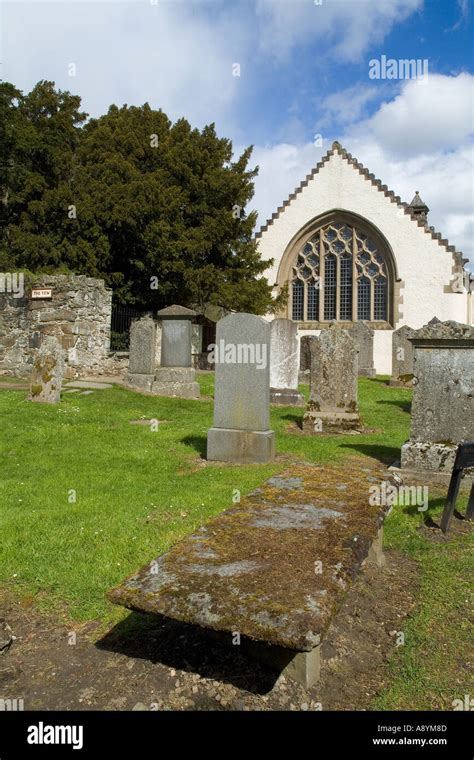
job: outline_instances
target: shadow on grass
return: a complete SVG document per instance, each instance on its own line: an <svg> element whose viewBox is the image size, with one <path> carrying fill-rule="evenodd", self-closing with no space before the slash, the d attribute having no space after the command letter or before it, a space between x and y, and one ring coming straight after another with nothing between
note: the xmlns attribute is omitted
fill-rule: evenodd
<svg viewBox="0 0 474 760"><path fill-rule="evenodd" d="M394 400L389 400L384 399L376 402L379 404L387 404L397 406L405 412L409 414L411 411L411 400L407 399L407 400L400 399Z"/></svg>
<svg viewBox="0 0 474 760"><path fill-rule="evenodd" d="M279 673L261 665L241 654L238 646L232 646L229 633L229 645L217 639L215 634L194 625L178 622L157 614L149 614L132 612L129 616L112 628L96 645L98 649L122 654L129 657L147 660L154 664L161 664L167 667L197 673L204 678L210 678L228 683L256 694L267 694L274 686Z"/></svg>
<svg viewBox="0 0 474 760"><path fill-rule="evenodd" d="M206 459L207 453L207 439L205 436L193 435L189 435L182 438L181 442L197 451L203 459Z"/></svg>
<svg viewBox="0 0 474 760"><path fill-rule="evenodd" d="M342 443L339 447L352 449L381 462L381 463L390 465L400 458L400 448L376 444L366 444L353 442L355 443Z"/></svg>
<svg viewBox="0 0 474 760"><path fill-rule="evenodd" d="M303 419L303 412L289 412L283 415L279 415L279 419L283 420L287 420L294 423L298 428L302 429Z"/></svg>

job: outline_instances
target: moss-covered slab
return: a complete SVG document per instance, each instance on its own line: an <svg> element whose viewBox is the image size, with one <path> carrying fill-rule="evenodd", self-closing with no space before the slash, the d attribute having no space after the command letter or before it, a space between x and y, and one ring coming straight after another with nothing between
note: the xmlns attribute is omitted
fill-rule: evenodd
<svg viewBox="0 0 474 760"><path fill-rule="evenodd" d="M342 602L346 590L365 559L383 521L384 510L370 503L371 487L383 481L385 473L381 466L366 464L362 459L352 459L339 466L328 467L299 465L271 480L236 506L224 512L110 591L108 595L113 602L134 610L156 613L178 620L221 631L238 632L243 636L300 651L309 651L319 643L333 615Z"/></svg>

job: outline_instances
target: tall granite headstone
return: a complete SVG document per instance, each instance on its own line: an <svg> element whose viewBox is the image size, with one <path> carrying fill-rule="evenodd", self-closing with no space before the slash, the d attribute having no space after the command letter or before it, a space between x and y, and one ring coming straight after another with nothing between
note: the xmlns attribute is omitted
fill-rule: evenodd
<svg viewBox="0 0 474 760"><path fill-rule="evenodd" d="M414 348L410 339L415 331L410 327L405 325L394 331L392 335L392 376L390 382L390 386L407 387L412 387L414 372Z"/></svg>
<svg viewBox="0 0 474 760"><path fill-rule="evenodd" d="M155 376L155 372L156 336L157 328L155 320L149 314L131 323L130 331L129 368L126 382L129 386L151 391Z"/></svg>
<svg viewBox="0 0 474 760"><path fill-rule="evenodd" d="M41 345L37 351L33 361L33 368L30 383L30 391L29 400L37 402L54 404L60 402L60 396L65 367L64 356L64 349L55 336L44 336Z"/></svg>
<svg viewBox="0 0 474 760"><path fill-rule="evenodd" d="M350 333L356 342L359 351L358 362L358 372L359 376L370 377L375 377L374 358L374 330L369 327L364 321L357 321L347 328Z"/></svg>
<svg viewBox="0 0 474 760"><path fill-rule="evenodd" d="M414 348L414 389L411 414L410 440L401 447L401 470L431 473L451 473L457 447L460 441L474 441L474 327L451 321L444 322L434 319L420 329L415 331L411 338Z"/></svg>
<svg viewBox="0 0 474 760"><path fill-rule="evenodd" d="M158 311L157 315L161 322L161 359L160 366L155 368L155 379L152 386L152 392L157 395L174 396L185 398L197 398L200 394L199 386L196 380L196 372L192 365L192 321L196 314L193 310L178 305L174 305Z"/></svg>
<svg viewBox="0 0 474 760"><path fill-rule="evenodd" d="M216 344L208 360L215 362L215 382L214 425L208 432L207 459L240 463L263 463L273 460L275 452L274 432L270 430L269 400L270 392L270 325L263 317L243 313L227 315L217 323Z"/></svg>
<svg viewBox="0 0 474 760"><path fill-rule="evenodd" d="M291 320L283 318L273 320L270 324L270 403L284 405L296 405L300 406L304 404L304 398L298 391L298 355L297 324Z"/></svg>
<svg viewBox="0 0 474 760"><path fill-rule="evenodd" d="M313 336L310 340L311 360L310 397L303 419L303 431L310 433L319 433L323 432L340 433L359 428L361 424L358 407L358 390L357 386L358 370L358 350L355 340L347 330L334 324L323 330L319 336Z"/></svg>

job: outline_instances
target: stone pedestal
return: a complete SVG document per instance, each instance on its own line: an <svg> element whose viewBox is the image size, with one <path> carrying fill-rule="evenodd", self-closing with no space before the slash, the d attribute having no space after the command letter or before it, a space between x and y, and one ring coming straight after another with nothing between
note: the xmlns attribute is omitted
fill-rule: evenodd
<svg viewBox="0 0 474 760"><path fill-rule="evenodd" d="M174 305L158 311L157 315L161 322L161 357L160 366L156 368L154 380L151 389L153 394L157 395L187 398L196 398L200 396L199 386L196 380L196 373L192 366L192 319L197 315L194 311L178 305Z"/></svg>
<svg viewBox="0 0 474 760"><path fill-rule="evenodd" d="M208 430L207 449L207 458L211 460L244 463L265 463L271 461L275 455L275 439L274 432L270 430L264 431L248 431L213 427Z"/></svg>
<svg viewBox="0 0 474 760"><path fill-rule="evenodd" d="M195 380L196 374L194 369L182 367L157 367L151 387L151 392L156 395L167 396L174 396L184 398L197 398L200 394L199 384Z"/></svg>
<svg viewBox="0 0 474 760"><path fill-rule="evenodd" d="M318 337L313 336L310 340L311 362L310 389L310 398L303 419L303 430L308 433L343 433L360 428L361 424L358 407L358 391L357 387L358 367L358 350L354 339L348 331L334 324L327 329L323 330Z"/></svg>
<svg viewBox="0 0 474 760"><path fill-rule="evenodd" d="M208 445L207 456L209 460L225 461L239 463L259 463L271 461L274 457L274 433L269 428L269 395L270 325L264 318L249 314L230 314L217 323L216 344L209 358L215 362L215 384L214 425L208 432Z"/></svg>
<svg viewBox="0 0 474 760"><path fill-rule="evenodd" d="M270 400L271 404L304 406L304 398L298 391L298 355L297 326L292 320L281 318L273 320L270 325Z"/></svg>
<svg viewBox="0 0 474 760"><path fill-rule="evenodd" d="M474 440L474 328L451 321L443 322L435 319L414 333L410 339L414 347L414 373L410 439L401 448L401 471L421 473L449 473L452 469L457 446L460 442Z"/></svg>

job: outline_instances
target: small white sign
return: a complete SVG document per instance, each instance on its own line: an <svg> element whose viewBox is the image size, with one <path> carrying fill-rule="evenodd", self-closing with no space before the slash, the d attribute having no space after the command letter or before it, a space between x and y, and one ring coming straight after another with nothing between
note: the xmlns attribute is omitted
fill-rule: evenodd
<svg viewBox="0 0 474 760"><path fill-rule="evenodd" d="M52 288L45 288L43 289L33 289L31 295L32 299L47 299L52 298Z"/></svg>

